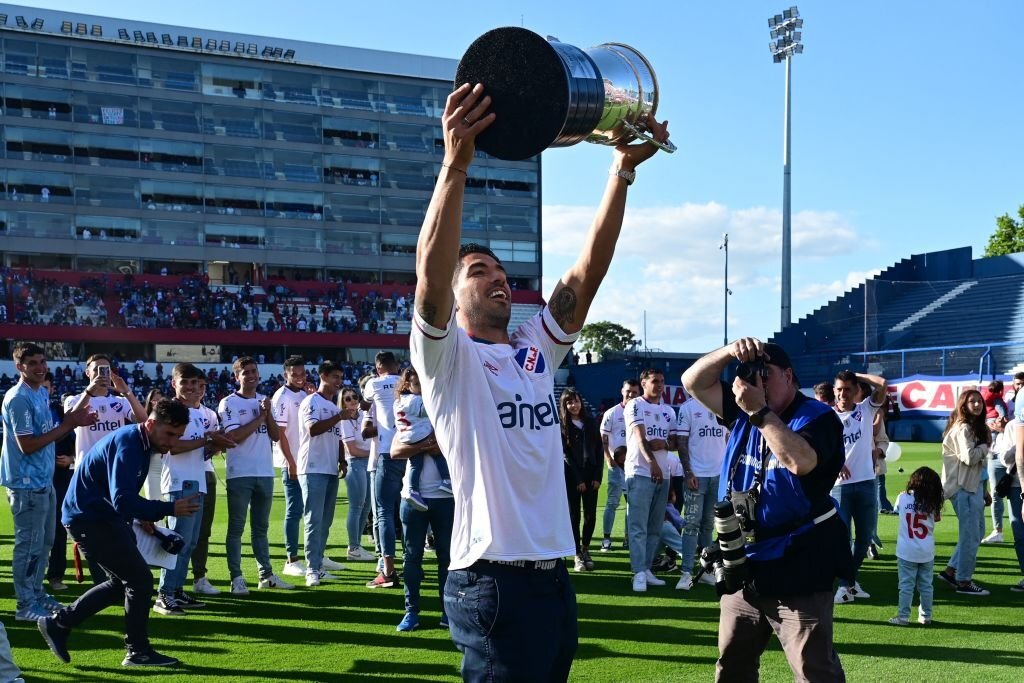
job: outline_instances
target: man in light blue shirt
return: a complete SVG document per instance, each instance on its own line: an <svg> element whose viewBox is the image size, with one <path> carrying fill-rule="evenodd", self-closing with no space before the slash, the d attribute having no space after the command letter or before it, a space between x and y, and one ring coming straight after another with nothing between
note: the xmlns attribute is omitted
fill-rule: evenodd
<svg viewBox="0 0 1024 683"><path fill-rule="evenodd" d="M15 528L12 561L13 582L17 600L16 621L34 621L64 607L42 589L42 585L55 532L56 498L52 482L55 460L54 443L78 426L87 426L96 422L97 415L89 411L87 402L66 414L62 423L55 426L49 406L48 392L43 385L48 370L44 350L35 344L22 342L15 346L13 356L21 380L5 394L1 410L4 429L3 447L0 456L0 484L7 488Z"/></svg>

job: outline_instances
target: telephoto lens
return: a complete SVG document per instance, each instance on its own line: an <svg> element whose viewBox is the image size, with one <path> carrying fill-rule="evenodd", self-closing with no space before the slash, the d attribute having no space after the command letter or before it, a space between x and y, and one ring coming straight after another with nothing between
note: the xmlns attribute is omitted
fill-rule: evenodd
<svg viewBox="0 0 1024 683"><path fill-rule="evenodd" d="M717 535L717 542L721 552L722 562L720 569L716 567L716 586L721 594L731 594L743 588L749 577L749 567L745 550L745 538L740 526L740 522L730 501L726 500L716 504L714 508L714 524Z"/></svg>

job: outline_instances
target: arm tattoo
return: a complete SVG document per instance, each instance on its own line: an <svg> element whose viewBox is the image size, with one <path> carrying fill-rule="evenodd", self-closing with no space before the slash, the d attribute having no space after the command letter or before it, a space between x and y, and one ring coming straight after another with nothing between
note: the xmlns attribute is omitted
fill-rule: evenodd
<svg viewBox="0 0 1024 683"><path fill-rule="evenodd" d="M689 440L689 436L678 436L677 439L678 451L685 476L690 476L691 472L690 456L688 444Z"/></svg>
<svg viewBox="0 0 1024 683"><path fill-rule="evenodd" d="M562 286L554 295L548 305L548 307L555 321L564 329L567 324L571 324L575 322L577 302L577 295L574 289L568 286Z"/></svg>
<svg viewBox="0 0 1024 683"><path fill-rule="evenodd" d="M428 324L436 327L437 309L436 305L426 302L417 302L417 311L421 318Z"/></svg>

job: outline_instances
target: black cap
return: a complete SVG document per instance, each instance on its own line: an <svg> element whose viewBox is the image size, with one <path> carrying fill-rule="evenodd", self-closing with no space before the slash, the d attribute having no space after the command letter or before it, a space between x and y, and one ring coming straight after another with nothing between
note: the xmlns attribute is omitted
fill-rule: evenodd
<svg viewBox="0 0 1024 683"><path fill-rule="evenodd" d="M766 355L765 363L774 365L782 369L793 369L793 373L794 383L799 386L799 381L795 372L795 369L787 352L780 345L773 343L766 343L763 348Z"/></svg>

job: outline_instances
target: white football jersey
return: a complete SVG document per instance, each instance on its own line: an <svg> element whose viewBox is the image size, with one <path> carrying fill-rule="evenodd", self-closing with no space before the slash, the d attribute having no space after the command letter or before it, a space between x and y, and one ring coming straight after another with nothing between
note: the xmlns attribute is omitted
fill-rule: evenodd
<svg viewBox="0 0 1024 683"><path fill-rule="evenodd" d="M600 426L600 434L607 436L609 451L614 454L615 450L626 445L626 430L624 416L624 405L620 403L605 411Z"/></svg>
<svg viewBox="0 0 1024 683"><path fill-rule="evenodd" d="M719 424L716 416L696 399L689 399L679 406L676 423L676 432L679 437L687 437L690 466L693 475L702 478L720 476L727 443L725 427Z"/></svg>
<svg viewBox="0 0 1024 683"><path fill-rule="evenodd" d="M851 411L845 413L835 410L843 425L843 437L846 454L845 464L851 475L849 479L837 479L837 485L851 484L876 478L872 453L874 446L874 432L873 424L875 415L880 407L871 403L871 396L859 402Z"/></svg>
<svg viewBox="0 0 1024 683"><path fill-rule="evenodd" d="M507 345L475 341L455 323L454 306L445 329L433 327L416 314L410 338L411 360L420 377L423 403L434 422L435 436L447 460L454 489L455 511L451 550L451 569L466 568L478 560L544 560L574 555L575 549L565 497L564 472L559 416L554 393L554 373L578 336L562 331L547 308L518 326Z"/></svg>
<svg viewBox="0 0 1024 683"><path fill-rule="evenodd" d="M416 443L428 437L434 431L431 424L421 397L415 394L407 393L399 396L394 402L393 410L396 422L396 437L400 443L409 444Z"/></svg>
<svg viewBox="0 0 1024 683"><path fill-rule="evenodd" d="M274 477L274 468L271 441L265 421L255 431L233 448L226 449L226 479L241 477ZM224 431L229 432L251 422L259 417L261 400L266 397L259 393L253 398L246 398L235 391L220 401L217 412Z"/></svg>
<svg viewBox="0 0 1024 683"><path fill-rule="evenodd" d="M641 396L628 401L624 409L627 438L627 450L625 468L626 477L644 476L649 478L651 475L650 468L640 451L640 442L635 433L634 427L641 425L649 442L658 439L667 441L670 436L675 434L676 415L672 408L663 402L651 403ZM667 449L653 450L653 454L663 476L667 478L670 474L669 462Z"/></svg>
<svg viewBox="0 0 1024 683"><path fill-rule="evenodd" d="M193 450L176 454L165 453L162 459L161 482L161 491L164 495L177 491L182 491L182 482L192 480L198 482L200 492L206 494L206 482L205 447L201 446ZM204 439L207 430L211 428L209 418L204 413L202 409L189 408L189 423L181 440L186 441Z"/></svg>
<svg viewBox="0 0 1024 683"><path fill-rule="evenodd" d="M204 419L204 423L208 431L212 429L214 430L219 429L220 422L219 417L215 411L204 404L200 404L199 410L203 413ZM211 473L216 472L212 458L205 459L205 471Z"/></svg>
<svg viewBox="0 0 1024 683"><path fill-rule="evenodd" d="M372 404L370 410L378 432L376 439L377 445L377 454L390 453L392 441L396 431L396 425L393 407L397 396L396 389L399 379L397 375L376 376L366 382L363 396L364 400Z"/></svg>
<svg viewBox="0 0 1024 683"><path fill-rule="evenodd" d="M89 397L89 410L97 414L98 419L95 424L85 427L78 427L74 428L75 440L75 465L104 437L122 427L130 420L136 420L129 402L125 397L109 394L104 397ZM84 393L68 397L64 402L64 411L68 412L78 403Z"/></svg>
<svg viewBox="0 0 1024 683"><path fill-rule="evenodd" d="M297 456L300 440L298 415L301 402L309 395L304 389L293 391L286 385L279 388L272 397L271 408L274 418L288 442L293 458ZM274 467L284 468L288 465L278 442L274 442L273 447Z"/></svg>
<svg viewBox="0 0 1024 683"><path fill-rule="evenodd" d="M299 413L299 422L300 428L299 447L296 458L298 474L329 474L337 476L339 472L339 457L341 441L341 430L339 424L335 424L330 430L316 436L310 436L310 427L317 422L329 419L341 412L335 403L323 397L318 391L303 399Z"/></svg>
<svg viewBox="0 0 1024 683"><path fill-rule="evenodd" d="M355 419L342 420L340 424L342 437L342 441L350 444L360 449L369 451L371 446L372 439L364 439L361 434L363 425L365 418L365 412L360 410ZM352 459L346 452L346 460Z"/></svg>

